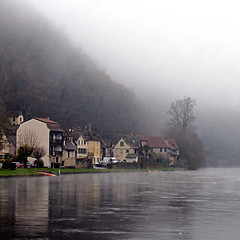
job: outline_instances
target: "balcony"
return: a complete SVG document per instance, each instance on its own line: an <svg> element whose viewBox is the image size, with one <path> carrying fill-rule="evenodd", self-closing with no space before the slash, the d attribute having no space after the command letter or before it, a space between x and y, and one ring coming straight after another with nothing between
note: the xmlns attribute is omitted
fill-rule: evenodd
<svg viewBox="0 0 240 240"><path fill-rule="evenodd" d="M62 151L54 151L50 153L52 156L62 156Z"/></svg>
<svg viewBox="0 0 240 240"><path fill-rule="evenodd" d="M62 145L63 144L63 140L61 139L54 139L50 138L50 144L57 144Z"/></svg>

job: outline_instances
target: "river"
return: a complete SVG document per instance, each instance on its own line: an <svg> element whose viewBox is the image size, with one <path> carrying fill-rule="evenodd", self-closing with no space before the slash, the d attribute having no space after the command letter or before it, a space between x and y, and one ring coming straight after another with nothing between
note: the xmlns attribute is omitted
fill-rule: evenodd
<svg viewBox="0 0 240 240"><path fill-rule="evenodd" d="M102 239L106 240L129 239L135 240L150 239L174 240L179 239L190 240L240 240L240 169L219 169L203 169L198 171L144 172L107 173L85 174L71 174L54 177L45 176L39 177L22 177L0 178L0 239Z"/></svg>

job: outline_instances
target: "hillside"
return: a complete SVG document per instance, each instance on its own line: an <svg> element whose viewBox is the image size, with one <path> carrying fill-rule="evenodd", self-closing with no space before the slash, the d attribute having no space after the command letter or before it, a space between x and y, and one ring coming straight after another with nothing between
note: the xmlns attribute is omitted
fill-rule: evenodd
<svg viewBox="0 0 240 240"><path fill-rule="evenodd" d="M125 87L115 82L86 55L83 50L74 48L70 41L58 30L45 19L40 16L29 7L21 1L3 0L0 5L0 96L5 102L8 111L12 111L21 110L26 119L36 116L49 117L60 122L64 128L65 127L84 125L90 122L94 123L106 133L113 134L120 132L138 132L142 127L139 118L143 121L143 113L133 93Z"/></svg>

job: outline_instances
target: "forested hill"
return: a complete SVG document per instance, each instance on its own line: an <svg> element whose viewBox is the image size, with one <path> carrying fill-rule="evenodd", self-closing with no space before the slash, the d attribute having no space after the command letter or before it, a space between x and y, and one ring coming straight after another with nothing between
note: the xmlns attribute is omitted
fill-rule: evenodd
<svg viewBox="0 0 240 240"><path fill-rule="evenodd" d="M60 122L64 127L83 125L89 122L95 123L99 128L111 134L119 132L137 132L142 127L138 119L143 119L142 112L134 95L129 89L115 82L103 71L80 49L73 47L70 41L44 18L40 17L28 6L21 1L7 0L0 0L0 96L5 102L6 106L9 111L21 110L27 119L36 116L45 117L49 117Z"/></svg>

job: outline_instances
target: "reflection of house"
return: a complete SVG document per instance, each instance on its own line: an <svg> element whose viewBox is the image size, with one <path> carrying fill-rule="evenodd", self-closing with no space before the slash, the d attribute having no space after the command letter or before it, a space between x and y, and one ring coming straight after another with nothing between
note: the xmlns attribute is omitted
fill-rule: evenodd
<svg viewBox="0 0 240 240"><path fill-rule="evenodd" d="M170 139L166 140L164 139L160 136L151 136L147 137L142 137L141 142L141 146L148 145L151 149L152 153L159 157L163 159L167 159L169 161L169 165L171 166L176 165L176 162L179 155L179 149L174 139Z"/></svg>
<svg viewBox="0 0 240 240"><path fill-rule="evenodd" d="M32 139L32 142L37 142L38 147L43 147L47 153L42 159L45 167L49 167L55 163L63 164L62 163L63 137L63 131L60 127L59 123L46 118L34 118L22 123L19 127L17 131L17 147L23 144L31 145L31 142L28 141ZM35 160L29 157L29 161L32 162Z"/></svg>
<svg viewBox="0 0 240 240"><path fill-rule="evenodd" d="M131 135L127 136L125 136L120 138L120 139L117 143L113 148L113 156L118 160L129 162L138 161L138 156L134 157L133 156L132 154L138 154L140 138L139 136Z"/></svg>
<svg viewBox="0 0 240 240"><path fill-rule="evenodd" d="M24 123L24 118L22 113L20 112L16 112L14 113L13 113L11 117L9 119L11 125L20 125L23 121Z"/></svg>

